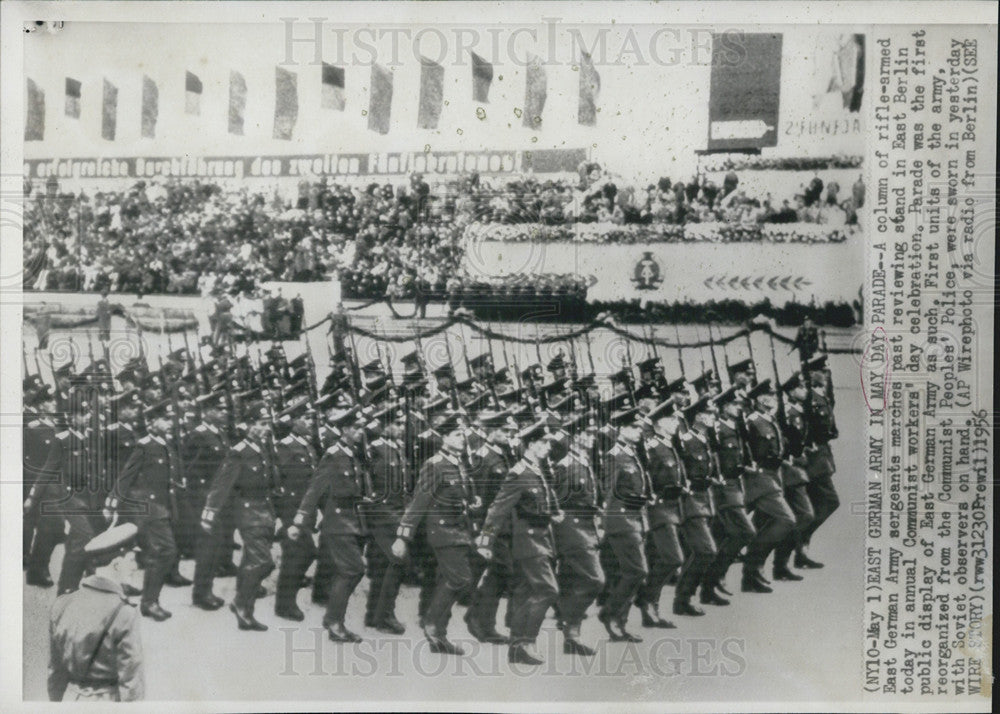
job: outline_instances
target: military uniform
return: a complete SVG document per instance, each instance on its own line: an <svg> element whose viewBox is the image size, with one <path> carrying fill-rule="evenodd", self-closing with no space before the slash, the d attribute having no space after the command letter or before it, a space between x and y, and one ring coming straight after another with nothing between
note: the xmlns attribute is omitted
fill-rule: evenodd
<svg viewBox="0 0 1000 714"><path fill-rule="evenodd" d="M558 610L567 638L578 639L580 626L587 609L604 587L605 580L598 556L599 539L595 519L598 512L598 492L597 481L589 460L583 454L571 451L554 467L553 491L565 517L552 526L558 560Z"/></svg>
<svg viewBox="0 0 1000 714"><path fill-rule="evenodd" d="M229 450L225 437L217 428L209 424L200 424L186 434L182 442L182 459L187 477L186 506L188 511L200 519L215 477L222 465ZM214 577L223 547L223 533L219 523L224 519L216 516L213 520L211 531L206 532L198 528L196 533L185 532L186 537L194 539L194 554L195 558L194 581L192 594L195 599L211 594Z"/></svg>
<svg viewBox="0 0 1000 714"><path fill-rule="evenodd" d="M333 570L323 625L343 624L349 598L363 577L365 566L362 547L365 534L357 508L365 494L363 467L352 449L340 442L327 449L321 458L293 521L307 531L313 522L317 509L322 507L323 517L320 526L320 549L326 552Z"/></svg>
<svg viewBox="0 0 1000 714"><path fill-rule="evenodd" d="M718 512L715 524L715 531L718 555L704 575L703 586L708 592L724 580L729 569L741 550L751 543L757 532L746 511L742 478L746 467L747 447L743 437L743 424L730 418L720 416L715 426L715 438L720 476L724 482L720 485L713 485L712 489Z"/></svg>
<svg viewBox="0 0 1000 714"><path fill-rule="evenodd" d="M679 531L682 522L680 501L685 482L683 465L672 442L657 436L646 438L645 447L654 502L647 507L649 531L646 543L650 572L646 583L639 594L639 605L657 607L663 587L670 578L683 564L684 558L680 542Z"/></svg>
<svg viewBox="0 0 1000 714"><path fill-rule="evenodd" d="M123 468L118 484L119 499L113 496L109 501L109 507L131 517L139 528L138 536L145 559L142 604L158 603L163 584L177 557L177 549L170 523L175 485L181 478L176 452L157 436L148 435L136 441L136 447Z"/></svg>
<svg viewBox="0 0 1000 714"><path fill-rule="evenodd" d="M513 563L511 555L511 524L510 520L500 525L493 539L492 546L493 559L487 563L476 554L473 560L473 581L479 583L466 616L466 620L474 620L473 629L478 625L489 631L494 630L500 601L503 595L510 587L513 570ZM480 510L472 514L474 530L481 530L487 511L494 501L509 471L507 459L501 448L495 444L485 443L473 453L471 475L476 493L480 495L482 502Z"/></svg>
<svg viewBox="0 0 1000 714"><path fill-rule="evenodd" d="M368 559L370 586L366 606L366 621L377 626L389 620L395 621L395 605L405 566L394 559L391 552L391 546L405 507L406 464L401 444L384 437L380 437L369 443L369 471L376 502L364 506L369 530Z"/></svg>
<svg viewBox="0 0 1000 714"><path fill-rule="evenodd" d="M681 501L681 533L688 552L680 573L675 592L675 612L679 603L686 603L695 592L718 553L709 524L716 512L710 488L717 477L717 465L709 436L692 428L676 437L676 447L683 464L691 492L683 495Z"/></svg>
<svg viewBox="0 0 1000 714"><path fill-rule="evenodd" d="M144 674L142 648L135 608L128 602L119 584L104 577L90 576L81 582L82 587L74 592L58 597L53 605L50 622L50 651L48 675L48 693L50 701L135 701L144 698Z"/></svg>
<svg viewBox="0 0 1000 714"><path fill-rule="evenodd" d="M46 474L44 467L51 451L56 449L56 427L49 419L36 418L29 421L23 428L23 492L26 508L23 518L23 554L29 584L52 586L49 569L52 552L63 536L63 519L56 514L42 515L38 496L46 489L46 482L58 478L58 474Z"/></svg>
<svg viewBox="0 0 1000 714"><path fill-rule="evenodd" d="M648 477L633 448L619 441L605 455L604 464L606 491L604 510L604 542L605 558L614 568L605 567L607 578L607 593L603 607L604 618L624 624L636 594L644 583L649 571L643 545L644 526L643 522L644 510L651 491Z"/></svg>
<svg viewBox="0 0 1000 714"><path fill-rule="evenodd" d="M281 560L278 573L275 612L287 612L297 610L296 597L306 572L316 555L316 546L308 532L294 541L288 535L288 530L306 493L316 466L316 456L310 444L297 434L289 434L275 443L275 456L281 483L281 490L275 501L277 519L281 521L280 541L281 545Z"/></svg>
<svg viewBox="0 0 1000 714"><path fill-rule="evenodd" d="M776 546L773 565L775 577L779 577L788 572L788 560L793 550L802 543L802 534L811 524L815 517L814 511L807 492L809 480L806 470L807 462L805 451L807 431L804 411L800 405L793 402L787 405L784 433L786 449L786 459L780 468L780 472L785 499L794 514L795 522L792 532Z"/></svg>
<svg viewBox="0 0 1000 714"><path fill-rule="evenodd" d="M511 469L487 514L483 527L481 545L490 549L494 535L500 531L512 515L511 542L516 584L512 595L511 642L515 645L533 643L537 637L546 612L557 601L558 589L552 566L555 553L550 526L551 518L560 512L549 481L544 474L544 466L524 459Z"/></svg>
<svg viewBox="0 0 1000 714"><path fill-rule="evenodd" d="M417 529L424 524L427 543L433 551L436 562L435 586L423 616L425 627L435 637L444 637L451 614L451 609L459 594L472 584L472 577L469 552L472 542L472 524L467 510L474 497L474 488L458 456L442 449L425 462L421 470L416 489L397 530L397 536L411 543L417 535Z"/></svg>
<svg viewBox="0 0 1000 714"><path fill-rule="evenodd" d="M242 554L233 603L236 609L252 617L260 584L274 568L271 547L275 524L275 516L271 498L273 483L268 461L262 447L248 439L244 439L229 449L225 459L211 485L201 519L214 526L222 510L232 501L235 526L239 529L242 542Z"/></svg>
<svg viewBox="0 0 1000 714"><path fill-rule="evenodd" d="M744 578L749 573L758 573L773 548L790 533L795 521L794 515L784 498L779 470L783 461L784 451L784 442L779 425L771 415L756 412L747 417L748 444L757 468L747 471L747 504L753 511L753 522L758 534L748 547L745 561Z"/></svg>
<svg viewBox="0 0 1000 714"><path fill-rule="evenodd" d="M814 520L802 531L802 541L806 546L810 543L812 535L829 517L839 507L840 501L832 480L836 467L829 442L839 435L833 413L832 401L826 392L812 388L811 400L806 416L810 444L806 448L805 452L809 482L806 489L814 510Z"/></svg>

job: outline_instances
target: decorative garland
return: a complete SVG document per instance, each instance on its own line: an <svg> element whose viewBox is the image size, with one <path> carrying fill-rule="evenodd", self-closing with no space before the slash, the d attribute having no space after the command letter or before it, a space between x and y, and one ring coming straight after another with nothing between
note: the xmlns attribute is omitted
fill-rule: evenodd
<svg viewBox="0 0 1000 714"><path fill-rule="evenodd" d="M509 224L494 224L472 223L465 229L464 238L467 244L488 242L535 243L587 243L613 245L696 242L721 243L793 243L812 244L843 243L856 232L854 228L811 223L771 223L747 225L737 223L707 222L703 223L671 224L663 223L641 224L583 223L563 225L549 225L537 223Z"/></svg>

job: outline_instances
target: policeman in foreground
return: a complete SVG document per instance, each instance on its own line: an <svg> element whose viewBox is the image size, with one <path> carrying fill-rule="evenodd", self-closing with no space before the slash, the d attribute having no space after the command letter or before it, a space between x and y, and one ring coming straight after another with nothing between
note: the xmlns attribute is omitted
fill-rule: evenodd
<svg viewBox="0 0 1000 714"><path fill-rule="evenodd" d="M138 529L134 524L125 524L110 529L91 539L84 548L91 574L84 578L79 589L58 597L53 605L50 622L50 653L48 675L48 693L50 701L136 701L144 698L143 652L139 630L140 617L123 592L121 582L124 576L130 546L134 542Z"/></svg>

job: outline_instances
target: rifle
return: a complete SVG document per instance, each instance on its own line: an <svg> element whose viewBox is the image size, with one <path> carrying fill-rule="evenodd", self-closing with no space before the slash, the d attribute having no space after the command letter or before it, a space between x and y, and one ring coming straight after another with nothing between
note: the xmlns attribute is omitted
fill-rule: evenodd
<svg viewBox="0 0 1000 714"><path fill-rule="evenodd" d="M311 403L316 401L318 397L316 372L314 359L312 354L307 332L303 330L300 333L305 343L305 351L307 358L309 397ZM322 450L322 442L320 434L319 416L315 409L311 409L311 435L316 453L319 454Z"/></svg>
<svg viewBox="0 0 1000 714"><path fill-rule="evenodd" d="M205 363L203 358L200 340L197 349L195 353L198 359L198 367L199 375L202 381L202 384L206 393L212 391Z"/></svg>
<svg viewBox="0 0 1000 714"><path fill-rule="evenodd" d="M698 353L700 364L701 374L705 374L706 369L700 335L700 329L697 324L695 325L696 341L698 344Z"/></svg>
<svg viewBox="0 0 1000 714"><path fill-rule="evenodd" d="M577 356L575 348L575 344L571 334L568 334L566 339L568 344L571 361L571 366L570 375L574 383L578 377Z"/></svg>
<svg viewBox="0 0 1000 714"><path fill-rule="evenodd" d="M77 370L76 361L76 347L74 337L73 339L72 334L69 339L71 348L70 353L70 359L72 367L73 374L76 374Z"/></svg>
<svg viewBox="0 0 1000 714"><path fill-rule="evenodd" d="M23 367L24 377L26 378L29 374L29 370L27 356L26 346L22 342L22 349Z"/></svg>
<svg viewBox="0 0 1000 714"><path fill-rule="evenodd" d="M821 348L824 353L828 353L827 343L826 338L826 333L825 329L821 329L819 335L820 333L820 342Z"/></svg>
<svg viewBox="0 0 1000 714"><path fill-rule="evenodd" d="M171 483L170 496L172 513L174 518L178 518L180 514L176 492L177 488L185 491L187 486L185 469L182 456L182 434L180 424L179 403L176 382L170 390L171 406L171 436L176 448L176 464L181 475L180 484Z"/></svg>
<svg viewBox="0 0 1000 714"><path fill-rule="evenodd" d="M541 353L540 348L540 331L537 321L535 324L535 346L536 352L537 362L544 367Z"/></svg>
<svg viewBox="0 0 1000 714"><path fill-rule="evenodd" d="M779 424L784 431L787 427L787 418L785 409L783 393L781 389L781 383L778 372L775 353L773 334L769 331L770 344L772 359L772 365L778 402L778 418Z"/></svg>
<svg viewBox="0 0 1000 714"><path fill-rule="evenodd" d="M518 390L523 390L524 388L522 382L521 374L516 356L513 357L514 371L517 380ZM528 397L527 401L532 417L534 417L536 412L535 411L534 404L531 397L534 397L534 392L533 385L529 382Z"/></svg>
<svg viewBox="0 0 1000 714"><path fill-rule="evenodd" d="M353 330L348 330L349 335L351 342L351 347L349 351L348 367L349 367L351 379L350 381L352 388L355 403L360 405L361 397L361 388L359 367L357 363L357 354L355 337Z"/></svg>
<svg viewBox="0 0 1000 714"><path fill-rule="evenodd" d="M715 345L711 322L709 322L708 325L709 341L710 353L714 372L721 388L721 374L718 367L718 364L715 352Z"/></svg>
<svg viewBox="0 0 1000 714"><path fill-rule="evenodd" d="M752 345L751 336L751 332L748 330L745 336L747 343L749 354L751 360L754 365L754 386L757 382L756 375L756 362Z"/></svg>
<svg viewBox="0 0 1000 714"><path fill-rule="evenodd" d="M443 335L446 349L446 353L451 374L449 381L449 391L453 409L458 410L460 405L455 380L455 373L452 354L450 346L450 340L446 331Z"/></svg>
<svg viewBox="0 0 1000 714"><path fill-rule="evenodd" d="M590 369L591 374L596 374L596 370L594 364L591 346L591 342L589 336L589 332L584 332L584 339L587 350L588 365Z"/></svg>
<svg viewBox="0 0 1000 714"><path fill-rule="evenodd" d="M625 366L627 371L625 382L628 393L632 407L636 406L635 391L633 381L633 366L630 345L631 339L627 337L625 339L625 349L626 362Z"/></svg>
<svg viewBox="0 0 1000 714"><path fill-rule="evenodd" d="M686 381L686 374L682 351L681 341L678 327L676 323L674 323L674 327L678 361L682 378Z"/></svg>
<svg viewBox="0 0 1000 714"><path fill-rule="evenodd" d="M725 346L725 343L721 341L721 329L720 332L720 339L721 345L723 352L724 362L726 369L727 379L729 378L730 364L728 357L728 353ZM710 337L711 335L711 325L710 327ZM720 385L721 383L721 374L720 376Z"/></svg>
<svg viewBox="0 0 1000 714"><path fill-rule="evenodd" d="M265 439L266 452L271 482L272 493L277 496L282 496L284 493L280 469L278 463L274 430L276 422L272 397L270 390L264 390L265 400L268 413L268 427Z"/></svg>
<svg viewBox="0 0 1000 714"><path fill-rule="evenodd" d="M39 347L34 348L33 356L36 368L36 373L40 381L42 380L42 372L40 367L39 354Z"/></svg>

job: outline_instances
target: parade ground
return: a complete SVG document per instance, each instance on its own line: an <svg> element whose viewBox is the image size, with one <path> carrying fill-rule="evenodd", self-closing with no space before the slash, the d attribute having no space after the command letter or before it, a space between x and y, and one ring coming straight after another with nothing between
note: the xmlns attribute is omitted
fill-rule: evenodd
<svg viewBox="0 0 1000 714"><path fill-rule="evenodd" d="M300 590L297 602L307 617L301 624L274 617L274 573L265 583L268 595L257 603L256 616L271 629L264 633L239 631L228 608L209 613L191 605L191 588L165 588L160 602L174 617L163 623L141 620L148 700L203 701L301 700L364 708L382 701L411 699L418 692L447 709L468 701L540 704L558 690L562 698L586 701L751 701L842 700L853 696L862 680L860 648L863 587L864 497L863 441L867 412L859 381L859 355L830 354L840 438L832 443L841 506L814 538L810 556L826 565L823 569L802 571L803 582L774 582L772 595L739 592L739 563L730 570L726 586L734 594L729 607L707 606L705 617L679 617L668 614L672 587L666 587L660 606L678 629L644 629L633 609L629 629L645 638L640 644L610 642L592 607L582 629L582 640L597 647L596 658L573 657L562 653L562 638L550 614L537 645L547 664L534 669L508 664L506 647L481 644L470 636L461 618L465 608L455 607L448 636L467 650L464 658L431 654L417 624L417 587L403 586L395 613L408 630L401 636L385 635L362 625L367 578L351 598L346 623L365 639L358 645L333 644L321 626L323 607L310 601L311 588ZM48 616L56 588L23 587L24 699L46 700ZM639 341L628 346L606 329L593 332L588 356L576 340L580 370L606 376L622 359L641 360L648 349ZM507 343L507 358L522 367L546 357L559 347L532 340L571 331L575 325L492 324L491 329L526 341ZM442 308L433 306L426 320L393 320L381 305L348 314L372 333L394 336L440 324ZM431 364L449 351L461 377L464 340L470 356L488 348L467 329L452 328L447 337L423 341L422 348ZM363 340L355 345L361 359L379 356L393 363L414 344ZM658 339L687 342L710 337L707 327L657 325L652 332ZM772 377L771 350L766 333L754 332L751 344L760 378ZM742 337L714 351L719 365L748 357L748 343ZM709 350L684 349L683 360L689 377L712 365ZM309 334L321 381L327 362L326 325ZM797 368L785 345L775 343L780 378L785 379ZM857 333L830 330L830 349L856 348ZM680 375L677 350L658 349L669 379ZM215 593L230 602L236 578L216 578ZM146 332L146 349L155 355L166 337ZM740 328L736 326L713 327L712 338L720 341ZM112 327L121 340L135 339L118 317ZM73 339L86 355L86 332L76 329ZM302 341L285 343L289 358L303 350ZM500 344L491 342L496 366L505 364ZM63 548L57 547L51 573L58 574ZM191 577L194 561L181 561L181 574ZM35 335L25 329L25 344L30 355ZM134 572L131 584L141 585L141 571ZM54 329L53 341L71 333ZM625 326L638 337L643 326Z"/></svg>

